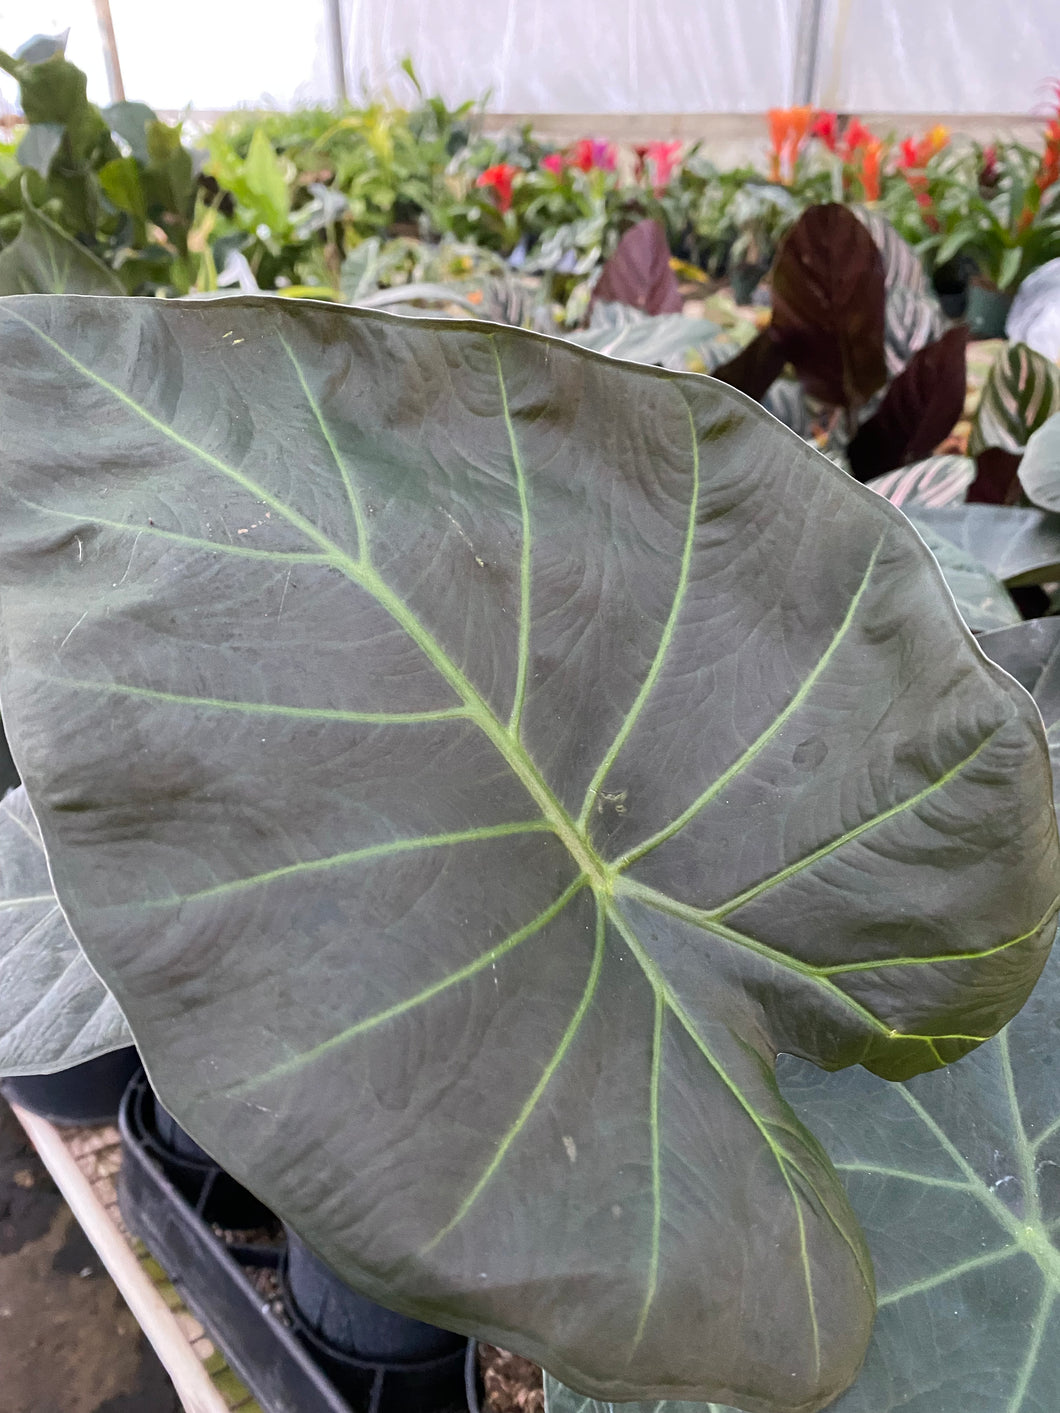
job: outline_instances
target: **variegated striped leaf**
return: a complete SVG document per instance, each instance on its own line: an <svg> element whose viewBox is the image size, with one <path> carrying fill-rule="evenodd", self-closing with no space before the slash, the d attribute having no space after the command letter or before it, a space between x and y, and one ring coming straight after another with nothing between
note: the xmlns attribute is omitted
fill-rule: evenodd
<svg viewBox="0 0 1060 1413"><path fill-rule="evenodd" d="M930 285L922 263L911 245L904 240L889 220L878 212L862 207L853 207L853 212L868 230L880 251L884 262L885 282L888 292L896 288L901 288L910 293L930 295Z"/></svg>
<svg viewBox="0 0 1060 1413"><path fill-rule="evenodd" d="M868 487L883 496L896 506L940 508L965 502L967 490L975 477L976 469L972 458L956 455L938 455L895 470L867 482Z"/></svg>
<svg viewBox="0 0 1060 1413"><path fill-rule="evenodd" d="M1016 454L1021 453L1031 435L1060 409L1060 368L1027 346L1016 343L1002 350L990 371L974 421L968 447L969 454L975 456L989 448L997 448Z"/></svg>
<svg viewBox="0 0 1060 1413"><path fill-rule="evenodd" d="M939 303L929 294L897 285L887 289L885 317L885 354L889 377L896 377L906 366L914 354L940 337L945 323Z"/></svg>

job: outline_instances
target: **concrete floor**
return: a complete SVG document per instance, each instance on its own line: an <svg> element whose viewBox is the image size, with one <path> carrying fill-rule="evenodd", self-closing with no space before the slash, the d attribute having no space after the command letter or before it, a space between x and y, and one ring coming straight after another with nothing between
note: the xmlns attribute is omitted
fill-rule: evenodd
<svg viewBox="0 0 1060 1413"><path fill-rule="evenodd" d="M180 1413L180 1405L164 1370L4 1101L0 1098L0 1413Z"/></svg>

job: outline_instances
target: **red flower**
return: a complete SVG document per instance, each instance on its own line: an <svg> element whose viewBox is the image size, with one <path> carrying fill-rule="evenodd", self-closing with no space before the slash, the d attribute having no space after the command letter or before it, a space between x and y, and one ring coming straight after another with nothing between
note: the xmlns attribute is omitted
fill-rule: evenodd
<svg viewBox="0 0 1060 1413"><path fill-rule="evenodd" d="M847 124L843 133L843 155L845 160L850 161L859 149L868 147L877 140L874 134L861 123L859 119L853 118Z"/></svg>
<svg viewBox="0 0 1060 1413"><path fill-rule="evenodd" d="M656 196L660 195L669 183L675 170L679 167L684 144L678 140L670 142L655 141L648 144L641 155L642 149L636 149L641 161L646 157L651 166L653 177L652 185Z"/></svg>
<svg viewBox="0 0 1060 1413"><path fill-rule="evenodd" d="M829 151L835 153L838 146L838 118L836 112L820 111L814 118L810 131L810 135L822 141Z"/></svg>
<svg viewBox="0 0 1060 1413"><path fill-rule="evenodd" d="M930 160L949 143L949 130L941 125L937 125L926 133L919 139L908 138L901 144L899 166L904 171L923 169Z"/></svg>
<svg viewBox="0 0 1060 1413"><path fill-rule="evenodd" d="M557 178L562 175L564 168L564 160L561 154L557 153L552 153L545 156L541 159L540 166Z"/></svg>
<svg viewBox="0 0 1060 1413"><path fill-rule="evenodd" d="M513 181L520 169L509 163L500 163L484 170L477 178L475 184L478 188L493 188L498 209L502 214L508 211L512 204L512 189Z"/></svg>
<svg viewBox="0 0 1060 1413"><path fill-rule="evenodd" d="M567 157L567 164L587 172L595 168L608 171L615 170L617 156L615 146L607 141L596 139L581 139L573 147Z"/></svg>

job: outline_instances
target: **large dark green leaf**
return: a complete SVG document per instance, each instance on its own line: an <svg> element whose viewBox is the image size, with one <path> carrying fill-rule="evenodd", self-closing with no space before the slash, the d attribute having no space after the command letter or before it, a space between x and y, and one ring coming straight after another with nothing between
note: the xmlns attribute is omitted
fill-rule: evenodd
<svg viewBox="0 0 1060 1413"><path fill-rule="evenodd" d="M93 294L122 294L121 282L106 265L54 223L30 205L26 205L19 234L11 244L0 252L0 295L39 293Z"/></svg>
<svg viewBox="0 0 1060 1413"><path fill-rule="evenodd" d="M779 1097L772 1074L777 1050L901 1078L962 1055L1011 1016L1040 972L1052 932L1059 859L1040 721L1021 688L982 659L902 516L715 380L650 371L519 331L258 299L226 302L16 299L0 308L5 438L0 519L4 711L66 916L131 1022L162 1100L206 1147L364 1292L412 1314L510 1344L596 1396L713 1398L764 1413L817 1410L854 1378L873 1318L872 1278L859 1232L824 1153Z"/></svg>
<svg viewBox="0 0 1060 1413"><path fill-rule="evenodd" d="M1011 587L1060 580L1060 515L1031 508L977 504L935 509L915 507L907 512L918 530L927 529L948 540L985 566L1001 581Z"/></svg>
<svg viewBox="0 0 1060 1413"><path fill-rule="evenodd" d="M907 511L936 560L966 626L975 633L1003 628L1021 622L1020 613L1012 597L1001 582L986 566L965 550L937 533L920 519L918 508Z"/></svg>
<svg viewBox="0 0 1060 1413"><path fill-rule="evenodd" d="M828 1410L836 1413L1053 1413L1060 1376L1060 1081L1056 1071L1060 1004L1060 957L1053 956L1028 1005L1000 1037L943 1073L890 1086L859 1069L828 1077L801 1061L782 1056L778 1068L784 1092L801 1119L823 1135L867 1230L879 1280L879 1314L865 1365L852 1389ZM1060 618L1028 622L980 637L981 648L1034 694L1046 722L1055 765L1060 766ZM547 1413L634 1413L629 1405L594 1404L545 1375ZM637 1413L710 1413L704 1406L669 1402L635 1405Z"/></svg>
<svg viewBox="0 0 1060 1413"><path fill-rule="evenodd" d="M0 800L0 1075L52 1072L133 1043L118 1005L93 972L77 944L56 901L49 876L43 843L22 786Z"/></svg>
<svg viewBox="0 0 1060 1413"><path fill-rule="evenodd" d="M941 1075L887 1087L860 1071L825 1081L794 1059L781 1064L784 1089L802 1118L823 1134L869 1235L880 1281L880 1313L866 1365L854 1388L834 1406L837 1413L1052 1413L1060 1380L1060 1085L1056 1069L1060 1003L1060 967L1054 957L1026 1008L998 1039ZM1032 690L1046 722L1055 771L1060 765L1060 619L1027 623L979 638L981 648Z"/></svg>

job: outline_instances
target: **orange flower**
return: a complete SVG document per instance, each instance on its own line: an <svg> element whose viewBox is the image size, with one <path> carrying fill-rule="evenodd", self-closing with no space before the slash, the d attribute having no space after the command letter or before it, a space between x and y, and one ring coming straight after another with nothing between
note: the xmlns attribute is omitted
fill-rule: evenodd
<svg viewBox="0 0 1060 1413"><path fill-rule="evenodd" d="M865 199L873 202L879 200L881 189L881 173L882 157L885 150L884 142L874 139L862 148L860 173Z"/></svg>
<svg viewBox="0 0 1060 1413"><path fill-rule="evenodd" d="M777 182L790 182L799 153L809 133L814 113L812 106L805 105L786 109L770 109L767 115L769 125L771 145L771 179Z"/></svg>

